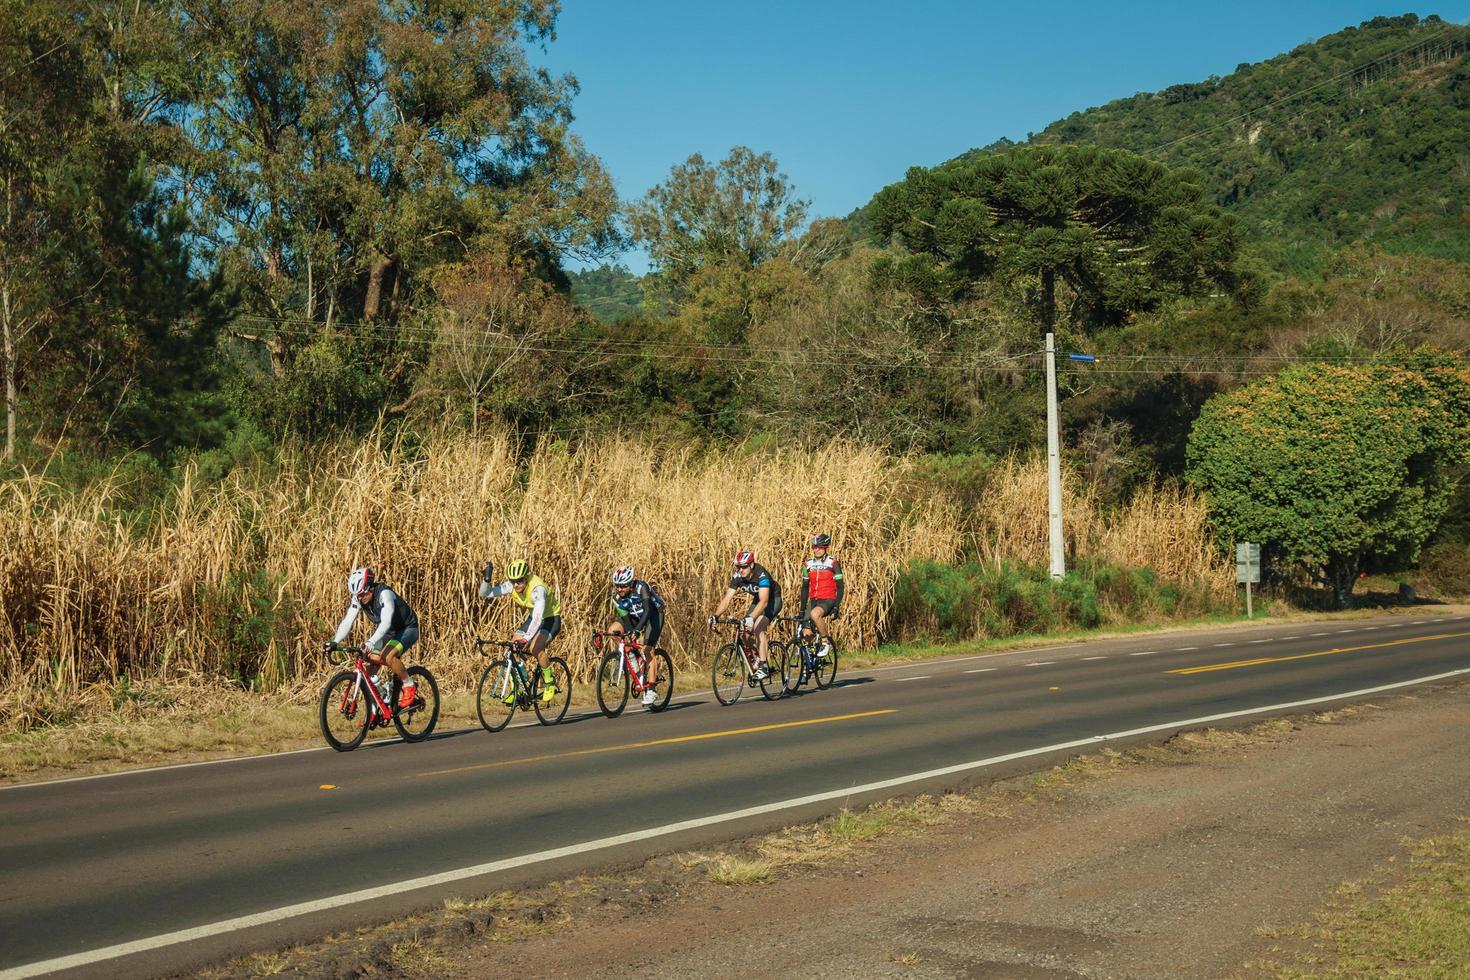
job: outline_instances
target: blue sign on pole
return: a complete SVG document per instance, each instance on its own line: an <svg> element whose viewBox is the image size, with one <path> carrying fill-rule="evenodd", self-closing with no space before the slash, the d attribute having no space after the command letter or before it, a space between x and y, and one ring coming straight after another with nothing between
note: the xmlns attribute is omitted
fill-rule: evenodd
<svg viewBox="0 0 1470 980"><path fill-rule="evenodd" d="M1095 355L1076 353L1069 353L1067 356L1069 360L1078 362L1091 363L1096 360Z"/></svg>

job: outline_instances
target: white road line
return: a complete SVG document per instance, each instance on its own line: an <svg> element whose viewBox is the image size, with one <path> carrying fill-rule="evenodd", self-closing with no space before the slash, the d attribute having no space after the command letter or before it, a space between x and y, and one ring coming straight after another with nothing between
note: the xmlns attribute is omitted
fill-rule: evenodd
<svg viewBox="0 0 1470 980"><path fill-rule="evenodd" d="M1381 627L1371 626L1369 627L1362 627L1360 631L1377 631Z"/></svg>
<svg viewBox="0 0 1470 980"><path fill-rule="evenodd" d="M1341 630L1334 631L1338 634L1343 634L1357 631L1354 629L1345 629Z"/></svg>
<svg viewBox="0 0 1470 980"><path fill-rule="evenodd" d="M914 676L900 678L896 678L894 682L901 682L914 681L924 679L928 679L933 675L920 675Z"/></svg>
<svg viewBox="0 0 1470 980"><path fill-rule="evenodd" d="M1320 637L1329 635L1329 632L1319 632L1310 634L1310 637Z"/></svg>
<svg viewBox="0 0 1470 980"><path fill-rule="evenodd" d="M1054 661L1045 661L1043 662L1031 662L1026 664L1026 666L1031 667L1047 665L1051 665L1055 663Z"/></svg>
<svg viewBox="0 0 1470 980"><path fill-rule="evenodd" d="M1222 642L1213 644L1213 646L1217 648L1224 647L1229 647L1235 645L1233 642Z"/></svg>
<svg viewBox="0 0 1470 980"><path fill-rule="evenodd" d="M1257 644L1262 643L1269 642L1274 638L1264 638L1262 639L1248 641L1249 644Z"/></svg>
<svg viewBox="0 0 1470 980"><path fill-rule="evenodd" d="M992 672L997 670L997 668L980 668L967 670L963 673L973 673Z"/></svg>
<svg viewBox="0 0 1470 980"><path fill-rule="evenodd" d="M423 889L447 885L505 870L519 868L711 826L895 788L1055 752L1094 746L1098 743L1197 726L1274 711L1281 711L1374 694L1470 674L1470 667L1364 689L1174 721L1033 748L929 770L629 832L299 903L119 944L34 962L0 972L0 980L20 980L66 969L73 969L125 956L256 927Z"/></svg>
<svg viewBox="0 0 1470 980"><path fill-rule="evenodd" d="M1100 656L1095 656L1080 658L1084 661L1094 661L1108 659L1108 657L1103 655L1098 655Z"/></svg>
<svg viewBox="0 0 1470 980"><path fill-rule="evenodd" d="M1413 621L1410 625L1421 625L1427 623L1424 619L1419 621Z"/></svg>
<svg viewBox="0 0 1470 980"><path fill-rule="evenodd" d="M1176 652L1179 651L1191 651L1199 649L1197 646L1185 646L1183 647L1175 648Z"/></svg>
<svg viewBox="0 0 1470 980"><path fill-rule="evenodd" d="M1133 657L1152 655L1158 652L1150 650L1151 651L1141 651L1130 653L1129 656L1135 656Z"/></svg>

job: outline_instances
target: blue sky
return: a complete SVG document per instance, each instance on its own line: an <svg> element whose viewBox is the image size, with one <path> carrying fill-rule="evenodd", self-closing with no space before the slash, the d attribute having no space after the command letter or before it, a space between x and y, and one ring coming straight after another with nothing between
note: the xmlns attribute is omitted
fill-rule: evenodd
<svg viewBox="0 0 1470 980"><path fill-rule="evenodd" d="M1237 0L1233 3L1059 2L966 3L937 0L900 4L882 0L747 0L737 3L661 0L564 0L556 41L534 60L577 77L582 90L574 104L576 131L611 171L623 201L636 199L694 151L719 160L734 144L772 152L816 216L843 216L914 165L932 165L1003 136L1019 139L1068 113L1132 94L1233 71L1240 62L1257 62L1374 16L1404 13L1404 9L1353 0ZM1470 0L1456 0L1416 11L1463 23L1470 19ZM647 267L640 255L623 258L637 272Z"/></svg>

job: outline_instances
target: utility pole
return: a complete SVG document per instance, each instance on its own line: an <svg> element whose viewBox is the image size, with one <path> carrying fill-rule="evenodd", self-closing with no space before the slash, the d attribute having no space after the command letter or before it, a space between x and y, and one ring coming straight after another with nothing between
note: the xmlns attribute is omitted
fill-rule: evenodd
<svg viewBox="0 0 1470 980"><path fill-rule="evenodd" d="M1049 330L1045 333L1045 356L1047 399L1048 493L1050 573L1052 579L1061 579L1065 573L1065 565L1061 489L1059 420L1056 378L1056 362L1055 333Z"/></svg>

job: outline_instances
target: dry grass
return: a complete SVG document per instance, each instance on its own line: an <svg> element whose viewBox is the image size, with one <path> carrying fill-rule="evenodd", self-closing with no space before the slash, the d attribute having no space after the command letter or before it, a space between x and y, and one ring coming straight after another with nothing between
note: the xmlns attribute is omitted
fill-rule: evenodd
<svg viewBox="0 0 1470 980"><path fill-rule="evenodd" d="M1208 513L1203 499L1184 486L1166 485L1138 492L1120 509L1111 513L1099 505L1095 488L1063 468L1064 531L1070 554L1088 556L1116 565L1151 568L1165 579L1180 582L1200 582L1225 595L1233 588L1233 569L1224 562L1208 533ZM1048 562L1047 479L1044 460L1011 457L999 463L987 477L986 510L974 516L972 550L987 562L1005 561L1044 565Z"/></svg>
<svg viewBox="0 0 1470 980"><path fill-rule="evenodd" d="M774 875L775 866L770 860L726 855L718 858L708 865L708 874L710 879L718 884L733 885L744 885L765 884L771 881Z"/></svg>
<svg viewBox="0 0 1470 980"><path fill-rule="evenodd" d="M468 646L471 636L505 636L520 617L508 600L487 606L475 596L480 564L525 555L561 596L566 627L556 647L581 678L592 672L589 632L608 620L607 574L619 562L632 562L670 604L664 643L682 671L705 659L714 641L701 622L723 592L730 553L751 547L794 597L807 538L818 528L831 533L849 582L842 623L848 648L872 646L888 621L898 576L913 557L953 560L971 537L982 556L1035 562L1044 554L1044 470L1039 463L1006 462L994 478L986 512L968 516L940 492L919 500L894 476L906 463L871 447L838 442L826 448L819 468L801 452L729 452L718 455L612 439L568 447L549 443L520 460L509 437L497 433L480 439L444 438L416 449L365 442L296 462L271 479L242 477L206 490L189 478L148 514L123 516L116 485L69 495L35 475L0 484L0 688L0 733L102 716L127 717L130 703L153 712L162 706L136 694L246 680L308 706L329 669L315 649L343 613L345 572L357 564L372 564L419 612L423 638L413 656L435 672L445 693L469 690L482 664ZM1200 502L1179 490L1143 496L1111 522L1103 518L1089 493L1070 484L1072 537L1078 551L1183 577L1227 574L1219 561L1211 567Z"/></svg>

